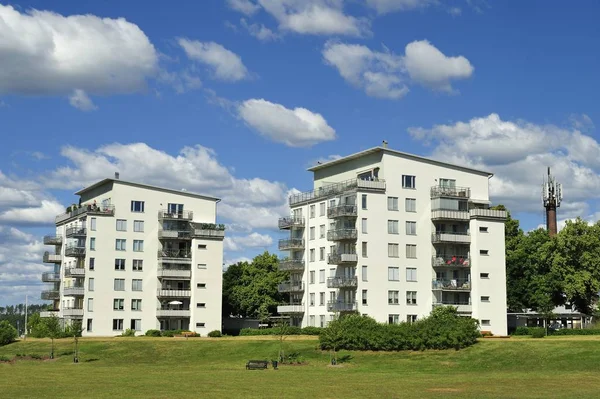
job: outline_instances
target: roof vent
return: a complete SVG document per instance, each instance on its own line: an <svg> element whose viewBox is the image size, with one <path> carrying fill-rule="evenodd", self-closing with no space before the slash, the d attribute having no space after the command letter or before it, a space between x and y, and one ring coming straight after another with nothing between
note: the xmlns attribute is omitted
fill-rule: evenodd
<svg viewBox="0 0 600 399"><path fill-rule="evenodd" d="M117 180L118 180L120 175L119 172L115 172L114 174L114 178Z"/></svg>
<svg viewBox="0 0 600 399"><path fill-rule="evenodd" d="M387 148L388 146L388 142L385 140L383 140L382 144L383 148Z"/></svg>

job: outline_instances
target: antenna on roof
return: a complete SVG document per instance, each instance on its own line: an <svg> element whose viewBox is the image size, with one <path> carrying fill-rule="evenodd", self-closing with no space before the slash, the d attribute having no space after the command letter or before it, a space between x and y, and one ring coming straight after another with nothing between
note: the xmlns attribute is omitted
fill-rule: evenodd
<svg viewBox="0 0 600 399"><path fill-rule="evenodd" d="M114 178L118 180L120 175L119 172L115 172L114 174Z"/></svg>
<svg viewBox="0 0 600 399"><path fill-rule="evenodd" d="M388 142L385 140L383 140L382 144L383 148L387 148L388 146Z"/></svg>

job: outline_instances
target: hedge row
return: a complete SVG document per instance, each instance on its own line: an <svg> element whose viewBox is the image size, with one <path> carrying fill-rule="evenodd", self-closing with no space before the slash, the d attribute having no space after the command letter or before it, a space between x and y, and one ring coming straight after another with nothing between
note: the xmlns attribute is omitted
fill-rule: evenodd
<svg viewBox="0 0 600 399"><path fill-rule="evenodd" d="M145 334L146 336L159 337L173 337L177 335L181 335L185 334L190 337L196 337L200 335L196 333L188 331L189 330L166 330L162 331L153 329L149 330L147 330Z"/></svg>
<svg viewBox="0 0 600 399"><path fill-rule="evenodd" d="M549 329L547 335L558 336L585 335L600 335L600 329L565 329L555 330ZM545 335L546 329L542 327L517 327L515 331L512 335L520 335L518 336L529 335L534 336Z"/></svg>
<svg viewBox="0 0 600 399"><path fill-rule="evenodd" d="M459 349L474 345L480 335L477 320L471 318L459 316L454 307L438 307L431 312L430 316L412 323L388 324L379 323L370 317L355 314L341 317L330 323L328 327L323 330L319 337L321 349L333 349L387 351L438 349Z"/></svg>
<svg viewBox="0 0 600 399"><path fill-rule="evenodd" d="M284 335L319 335L325 329L318 327L305 327L303 328L291 326L283 327L284 331ZM245 328L240 331L240 336L248 336L271 335L281 335L281 327L274 327L276 328L257 329Z"/></svg>

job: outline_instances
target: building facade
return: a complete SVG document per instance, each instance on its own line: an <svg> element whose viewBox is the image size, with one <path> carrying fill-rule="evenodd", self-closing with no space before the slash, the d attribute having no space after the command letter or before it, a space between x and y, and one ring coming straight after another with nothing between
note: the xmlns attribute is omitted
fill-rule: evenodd
<svg viewBox="0 0 600 399"><path fill-rule="evenodd" d="M103 180L76 193L80 198L79 205L72 205L67 212L56 217L56 233L44 238L44 243L53 247L52 251L45 252L43 262L54 264L54 271L43 274L42 281L52 283L50 289L42 292L42 299L52 301L54 309L41 316L56 315L67 323L80 320L84 336L115 336L130 328L140 334L150 329L170 330L179 329L189 330L204 335L213 330L221 330L221 302L224 226L216 224L216 198L129 182L115 178Z"/></svg>
<svg viewBox="0 0 600 399"><path fill-rule="evenodd" d="M280 262L279 268L290 272L290 280L279 286L279 291L290 294L290 302L278 307L278 313L289 316L291 324L301 326L324 326L338 314L353 311L368 315L381 322L413 321L428 315L435 306L454 305L460 313L479 320L482 331L490 331L495 335L507 334L504 226L507 212L490 209L488 182L493 174L391 150L384 145L310 168L314 175L314 190L289 197L290 217L279 219L279 229L289 231L289 236L279 241L279 249L290 254Z"/></svg>

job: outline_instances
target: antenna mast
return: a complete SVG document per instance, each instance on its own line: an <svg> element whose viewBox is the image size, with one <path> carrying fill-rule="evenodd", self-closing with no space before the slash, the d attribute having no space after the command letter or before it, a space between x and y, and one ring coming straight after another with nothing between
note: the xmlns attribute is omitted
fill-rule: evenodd
<svg viewBox="0 0 600 399"><path fill-rule="evenodd" d="M562 201L562 184L558 183L551 174L550 167L547 168L547 179L544 181L542 189L542 198L544 207L546 210L546 226L550 236L553 236L557 234L557 223L556 210L560 205Z"/></svg>

